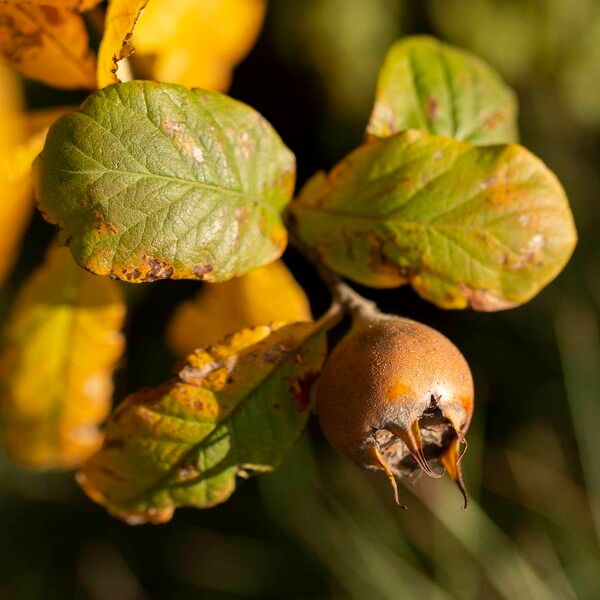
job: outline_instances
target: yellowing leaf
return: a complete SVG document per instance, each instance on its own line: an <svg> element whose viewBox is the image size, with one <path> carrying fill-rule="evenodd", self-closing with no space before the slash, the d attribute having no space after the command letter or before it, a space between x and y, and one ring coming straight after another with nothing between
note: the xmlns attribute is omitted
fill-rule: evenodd
<svg viewBox="0 0 600 600"><path fill-rule="evenodd" d="M19 143L12 145L9 151L3 152L0 156L0 179L9 183L22 181L30 176L33 161L43 148L49 126L60 117L74 109L63 107L32 111L20 116L21 121L24 121L27 137Z"/></svg>
<svg viewBox="0 0 600 600"><path fill-rule="evenodd" d="M43 108L27 112L25 117L27 132L29 136L34 136L43 133L45 134L50 125L51 125L62 116L67 113L75 111L78 108L74 106L58 106L60 107Z"/></svg>
<svg viewBox="0 0 600 600"><path fill-rule="evenodd" d="M116 74L119 62L132 54L134 50L130 42L133 31L141 12L149 0L110 0L105 21L105 31L98 52L97 79L99 88L105 87L119 81Z"/></svg>
<svg viewBox="0 0 600 600"><path fill-rule="evenodd" d="M42 153L34 163L35 188L41 210L49 222L58 224L78 263L96 274L111 275L137 284L167 278L187 278L222 282L280 258L288 237L280 214L289 201L294 188L295 159L268 122L253 109L222 94L205 90L191 90L175 84L134 81L110 86L92 94L76 113L63 117L51 127Z"/></svg>
<svg viewBox="0 0 600 600"><path fill-rule="evenodd" d="M277 322L310 321L311 315L309 303L305 294L283 262L277 261L255 269L240 277L218 284L211 284L202 289L193 300L185 302L178 307L169 325L168 337L171 347L179 354L184 356L233 332L245 328Z"/></svg>
<svg viewBox="0 0 600 600"><path fill-rule="evenodd" d="M379 75L375 103L367 130L368 135L384 137L409 129L416 129L429 133L453 137L479 145L487 145L511 142L518 140L517 115L517 105L514 93L504 83L494 70L477 57L465 51L443 43L431 36L409 36L393 44L387 54Z"/></svg>
<svg viewBox="0 0 600 600"><path fill-rule="evenodd" d="M309 415L309 391L324 362L326 351L326 330L334 323L328 318L315 323L297 323L277 328L264 326L239 332L219 343L191 355L175 380L151 390L142 390L126 398L109 419L103 447L90 458L77 479L88 495L115 515L131 523L168 521L177 506L211 507L225 500L234 492L236 475L246 477L249 473L271 471L281 464L303 431Z"/></svg>
<svg viewBox="0 0 600 600"><path fill-rule="evenodd" d="M556 177L543 162L521 146L513 144L478 147L449 137L432 136L413 129L393 136L378 139L357 149L335 166L328 176L319 172L305 186L292 206L299 236L329 268L364 285L389 289L409 282L422 297L444 308L473 308L477 310L492 311L519 305L531 299L562 270L573 252L577 237L567 197Z"/></svg>
<svg viewBox="0 0 600 600"><path fill-rule="evenodd" d="M14 261L17 247L27 223L33 206L31 187L28 178L22 176L14 178L8 176L12 171L11 164L14 159L14 150L25 140L26 126L22 108L22 102L20 85L15 75L6 67L0 64L0 283L4 280ZM29 173L30 163L24 173Z"/></svg>
<svg viewBox="0 0 600 600"><path fill-rule="evenodd" d="M151 0L138 24L134 36L134 45L139 53L152 55L154 59L152 74L154 79L182 84L191 87L219 90L226 90L229 86L233 67L247 54L253 45L262 25L266 4L263 0L157 0Z"/></svg>
<svg viewBox="0 0 600 600"><path fill-rule="evenodd" d="M95 87L95 59L88 47L88 37L82 17L69 10L55 7L18 4L10 4L2 2L0 6L0 56L24 76L57 87L71 89Z"/></svg>
<svg viewBox="0 0 600 600"><path fill-rule="evenodd" d="M85 11L89 10L101 2L103 0L3 0L1 1L19 5L42 5L81 11Z"/></svg>
<svg viewBox="0 0 600 600"><path fill-rule="evenodd" d="M13 265L18 244L27 225L33 206L33 198L30 179L31 164L43 147L49 125L70 109L64 107L41 110L23 114L19 95L20 90L16 78L7 67L0 65L0 143L0 233L0 283L4 280L8 271Z"/></svg>
<svg viewBox="0 0 600 600"><path fill-rule="evenodd" d="M118 284L110 279L94 276L77 266L66 248L52 247L45 264L34 273L18 295L8 323L0 360L0 377L5 440L8 453L16 462L39 468L70 468L78 465L97 449L103 439L98 427L109 412L112 393L112 373L123 349L123 340L120 330L124 319L125 309Z"/></svg>

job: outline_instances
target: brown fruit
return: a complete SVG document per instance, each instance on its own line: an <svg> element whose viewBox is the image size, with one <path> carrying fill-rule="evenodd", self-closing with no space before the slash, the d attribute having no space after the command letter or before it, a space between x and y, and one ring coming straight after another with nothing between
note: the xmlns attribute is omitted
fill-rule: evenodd
<svg viewBox="0 0 600 600"><path fill-rule="evenodd" d="M408 319L379 314L359 317L349 333L334 349L324 368L317 388L316 407L321 427L331 445L356 463L370 469L384 470L399 501L395 477L410 477L421 470L433 477L441 477L443 473L436 473L429 463L443 467L457 483L467 504L467 497L460 466L461 448L473 411L473 382L468 364L458 349L442 334L427 326Z"/></svg>

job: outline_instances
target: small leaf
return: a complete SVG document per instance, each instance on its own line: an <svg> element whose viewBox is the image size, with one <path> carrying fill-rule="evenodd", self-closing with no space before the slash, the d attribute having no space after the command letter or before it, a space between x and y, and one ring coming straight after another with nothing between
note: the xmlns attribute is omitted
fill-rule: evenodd
<svg viewBox="0 0 600 600"><path fill-rule="evenodd" d="M265 326L239 332L219 343L191 355L175 380L156 389L139 391L125 399L108 422L104 445L85 465L78 479L87 494L116 516L132 523L169 521L177 506L211 507L226 500L234 492L236 475L247 477L250 473L271 471L282 463L304 429L309 415L308 400L311 385L322 366L326 352L325 331L329 322L321 321L317 323L291 324L277 329Z"/></svg>
<svg viewBox="0 0 600 600"><path fill-rule="evenodd" d="M308 321L312 319L308 298L282 261L277 261L253 270L242 276L220 284L211 284L202 289L193 300L184 302L176 310L168 327L168 337L170 345L178 354L185 356L196 349L207 345L240 329L278 322Z"/></svg>
<svg viewBox="0 0 600 600"><path fill-rule="evenodd" d="M214 0L202 2L195 0L151 0L136 28L133 41L139 55L147 54L153 57L151 72L154 79L182 84L188 86L222 91L229 87L233 67L248 53L255 41L263 21L266 4L264 0Z"/></svg>
<svg viewBox="0 0 600 600"><path fill-rule="evenodd" d="M517 117L517 103L513 93L493 70L476 56L426 36L414 36L396 42L388 52L379 75L374 109L366 132L373 136L386 137L407 129L416 129L432 134L448 136L480 145L486 145L511 142L518 140Z"/></svg>
<svg viewBox="0 0 600 600"><path fill-rule="evenodd" d="M149 0L110 0L105 20L105 31L98 52L97 80L100 88L119 82L116 74L119 62L132 54L134 49L130 42L133 31L142 11Z"/></svg>
<svg viewBox="0 0 600 600"><path fill-rule="evenodd" d="M526 302L559 273L570 257L576 242L576 233L565 193L556 178L539 159L519 145L483 147L411 130L391 137L380 139L358 149L336 166L328 177L320 172L307 184L292 208L300 237L320 255L325 264L338 273L368 286L385 288L410 283L422 297L444 308L463 308L468 305L477 310L498 310Z"/></svg>
<svg viewBox="0 0 600 600"><path fill-rule="evenodd" d="M45 263L31 277L20 291L9 319L0 358L0 376L5 444L12 459L22 464L40 468L71 468L77 466L100 446L102 435L98 428L109 412L112 392L112 373L123 349L123 338L120 331L124 319L125 309L118 285L113 281L91 275L76 265L66 248L52 247Z"/></svg>
<svg viewBox="0 0 600 600"><path fill-rule="evenodd" d="M83 11L89 10L101 2L103 0L3 0L1 1L19 5L42 5L74 10Z"/></svg>
<svg viewBox="0 0 600 600"><path fill-rule="evenodd" d="M131 82L105 88L91 96L76 113L63 117L50 129L44 150L34 165L36 194L45 219L60 226L78 263L93 272L135 282L169 278L186 278L222 281L279 258L287 240L280 213L294 191L295 159L263 117L247 106L215 92L187 89L177 85L146 82Z"/></svg>
<svg viewBox="0 0 600 600"><path fill-rule="evenodd" d="M26 77L40 81L51 86L70 89L95 88L95 57L88 47L88 37L84 22L80 15L69 10L52 6L41 6L0 2L0 54L7 63Z"/></svg>

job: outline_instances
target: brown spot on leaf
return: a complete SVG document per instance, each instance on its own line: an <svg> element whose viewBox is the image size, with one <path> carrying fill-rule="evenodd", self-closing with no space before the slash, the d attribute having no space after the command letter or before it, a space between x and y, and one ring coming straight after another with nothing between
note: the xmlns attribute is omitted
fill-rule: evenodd
<svg viewBox="0 0 600 600"><path fill-rule="evenodd" d="M199 264L194 266L193 271L194 275L200 279L207 279L205 276L213 272L213 266L208 264Z"/></svg>
<svg viewBox="0 0 600 600"><path fill-rule="evenodd" d="M242 152L247 159L251 156L253 150L253 146L249 135L247 131L241 130L238 135L239 141L239 146Z"/></svg>
<svg viewBox="0 0 600 600"><path fill-rule="evenodd" d="M183 154L197 164L201 164L205 162L204 152L195 138L185 131L185 127L183 123L172 119L166 119L161 122L161 127L165 133L171 137L173 141L173 145Z"/></svg>
<svg viewBox="0 0 600 600"><path fill-rule="evenodd" d="M148 268L147 272L144 275L141 280L145 282L152 282L157 280L170 278L173 274L174 270L172 266L165 262L162 262L153 258L146 258L145 261Z"/></svg>
<svg viewBox="0 0 600 600"><path fill-rule="evenodd" d="M122 269L122 273L124 276L128 281L132 281L132 280L136 281L140 278L141 274L140 270L137 268L133 268L135 269L128 270L126 269Z"/></svg>
<svg viewBox="0 0 600 600"><path fill-rule="evenodd" d="M243 207L237 211L236 218L236 220L238 225L238 229L241 230L246 223L248 219L248 212L247 208Z"/></svg>
<svg viewBox="0 0 600 600"><path fill-rule="evenodd" d="M389 260L385 252L385 244L378 236L370 236L369 262L369 266L373 273L377 275L380 280L382 285L390 286L391 285L395 286L407 283L414 274L413 270L409 267L396 264Z"/></svg>
<svg viewBox="0 0 600 600"><path fill-rule="evenodd" d="M262 357L264 362L271 364L277 364L281 361L282 357L288 354L290 350L290 345L282 342L272 347L268 348L263 352Z"/></svg>
<svg viewBox="0 0 600 600"><path fill-rule="evenodd" d="M485 312L491 312L511 308L519 304L501 297L491 291L484 289L475 289L470 287L463 283L459 283L460 290L468 302L470 307L475 310Z"/></svg>
<svg viewBox="0 0 600 600"><path fill-rule="evenodd" d="M505 117L502 112L497 112L493 114L485 121L483 126L486 131L490 131L496 128L503 122Z"/></svg>
<svg viewBox="0 0 600 600"><path fill-rule="evenodd" d="M188 480L197 476L199 472L195 464L189 463L183 463L178 467L177 472L178 478L181 480Z"/></svg>
<svg viewBox="0 0 600 600"><path fill-rule="evenodd" d="M313 371L309 371L293 381L290 386L290 390L293 395L295 408L299 412L304 412L310 407L310 395L312 387L320 374Z"/></svg>
<svg viewBox="0 0 600 600"><path fill-rule="evenodd" d="M430 122L435 121L438 111L438 103L433 97L429 97L427 101L426 106L427 117Z"/></svg>

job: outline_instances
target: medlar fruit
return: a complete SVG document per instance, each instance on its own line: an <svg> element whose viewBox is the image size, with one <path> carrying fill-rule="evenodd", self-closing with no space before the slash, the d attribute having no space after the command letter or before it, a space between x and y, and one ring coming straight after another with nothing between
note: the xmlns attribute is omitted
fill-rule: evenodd
<svg viewBox="0 0 600 600"><path fill-rule="evenodd" d="M472 415L474 398L473 381L468 364L458 349L442 334L427 326L409 319L376 313L357 317L349 333L334 349L323 370L316 393L316 408L321 428L331 445L360 466L385 471L399 505L395 476L410 477L422 471L433 477L443 476L432 467L440 464L457 483L463 495L466 507L468 499L462 477L460 462L462 455L460 449Z"/></svg>

